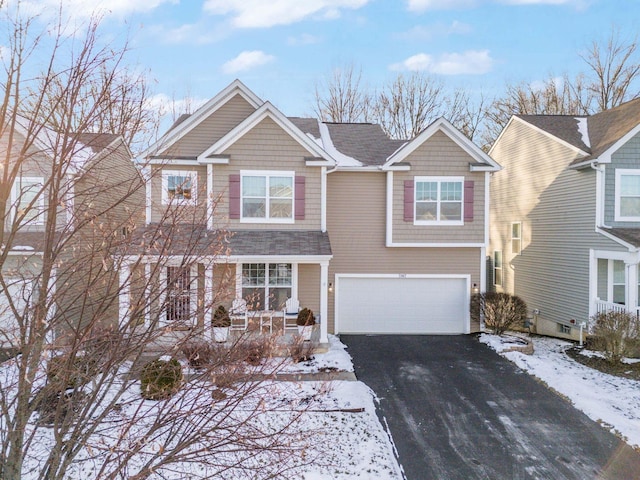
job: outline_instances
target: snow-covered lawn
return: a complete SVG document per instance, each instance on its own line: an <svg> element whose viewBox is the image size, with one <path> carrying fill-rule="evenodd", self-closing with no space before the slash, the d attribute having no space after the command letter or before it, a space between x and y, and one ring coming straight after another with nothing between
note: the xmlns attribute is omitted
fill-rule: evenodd
<svg viewBox="0 0 640 480"><path fill-rule="evenodd" d="M533 337L534 349L533 355L528 355L518 352L502 352L512 345L502 343L500 338L493 335L481 334L480 340L488 345L522 369L533 375L570 400L574 406L621 437L632 447L640 448L640 382L603 373L583 365L570 358L564 351L573 344L558 339L542 337ZM583 352L588 355L595 355L595 352Z"/></svg>
<svg viewBox="0 0 640 480"><path fill-rule="evenodd" d="M390 438L381 425L375 413L374 394L364 383L356 381L337 381L323 382L310 380L297 382L281 381L264 381L251 397L241 400L247 405L236 408L230 415L242 415L242 411L255 411L255 405L259 403L263 412L255 419L262 424L277 428L303 412L295 424L299 431L312 432L312 445L304 451L303 458L294 458L288 468L291 477L312 480L364 478L391 479L402 479ZM118 424L133 424L131 434L133 438L145 431L147 419L153 419L161 403L141 399L139 382L135 382L123 395L123 408L108 416L99 438L92 438L93 445L100 444L109 445ZM351 359L338 339L332 336L329 352L315 355L312 361L298 364L288 361L280 372L294 374L307 374L330 371L354 371ZM27 480L37 478L42 462L52 444L51 429L37 426L36 439L27 455L22 477ZM84 448L66 473L69 479L93 480L102 462L96 459L90 446ZM155 479L191 479L210 478L207 466L184 463L163 470ZM0 366L0 383L7 385L13 374L12 360ZM246 478L246 472L230 469L214 478L239 479ZM135 472L145 460L144 454L138 454L130 461L130 471ZM208 396L201 395L203 399L192 403L198 408L216 408ZM193 396L204 387L201 382L193 381L186 388L194 389ZM259 454L253 461L261 462ZM37 413L32 421L37 421Z"/></svg>

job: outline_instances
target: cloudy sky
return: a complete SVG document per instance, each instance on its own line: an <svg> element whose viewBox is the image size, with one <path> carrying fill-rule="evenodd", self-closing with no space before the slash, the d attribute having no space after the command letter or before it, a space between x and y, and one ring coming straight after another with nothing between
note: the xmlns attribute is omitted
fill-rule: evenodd
<svg viewBox="0 0 640 480"><path fill-rule="evenodd" d="M334 68L352 63L361 68L363 80L372 88L379 87L401 72L423 71L439 76L445 83L492 96L500 92L506 82L533 82L549 76L581 70L585 66L579 56L593 40L604 41L613 27L618 28L622 38L631 39L640 31L640 0L107 0L64 0L79 17L101 5L108 8L103 26L106 32L121 35L127 31L132 49L129 60L149 70L156 94L174 98L209 99L237 77L264 99L271 101L287 115L304 115L312 112L314 86ZM38 0L38 4L58 4L59 0Z"/></svg>

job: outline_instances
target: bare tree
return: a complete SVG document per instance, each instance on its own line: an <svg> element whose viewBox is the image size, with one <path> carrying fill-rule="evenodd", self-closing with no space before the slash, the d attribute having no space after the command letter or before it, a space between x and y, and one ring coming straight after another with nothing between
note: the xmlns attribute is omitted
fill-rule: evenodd
<svg viewBox="0 0 640 480"><path fill-rule="evenodd" d="M606 110L615 107L640 95L640 89L637 82L640 71L640 60L637 56L637 37L628 41L620 38L619 29L612 28L609 36L605 44L594 40L585 53L580 55L590 70L587 88L595 100L596 104L593 110L597 112Z"/></svg>
<svg viewBox="0 0 640 480"><path fill-rule="evenodd" d="M314 112L317 117L323 121L348 123L353 122L366 122L370 121L372 97L362 82L362 72L351 63L343 67L337 67L332 70L330 76L315 86L315 101Z"/></svg>
<svg viewBox="0 0 640 480"><path fill-rule="evenodd" d="M4 9L3 68L0 114L0 211L4 225L0 232L0 350L18 355L0 364L0 479L15 480L23 477L53 479L93 477L140 479L172 472L192 478L235 476L275 478L285 476L315 457L305 450L311 437L295 427L305 409L290 398L292 408L282 409L282 399L261 379L273 377L280 363L263 361L268 351L242 336L229 348L217 348L210 362L167 400L142 401L136 369L151 356L179 356L186 346L205 338L210 326L205 319L226 290L223 283L193 303L197 324L187 329L179 313L185 306L184 294L190 284L182 273L208 265L227 251L227 231L203 232L188 226L208 224L201 214L169 205L158 224L144 225L144 179L130 161L131 155L122 134L134 139L145 117L140 111L145 89L124 87L114 78L124 70L125 49L101 43L98 18L89 19L84 30L67 31L62 12L57 22L44 27L36 17L23 16L19 9ZM275 422L264 416L277 408L283 411ZM160 280L170 268L175 278ZM121 135L97 133L99 127Z"/></svg>

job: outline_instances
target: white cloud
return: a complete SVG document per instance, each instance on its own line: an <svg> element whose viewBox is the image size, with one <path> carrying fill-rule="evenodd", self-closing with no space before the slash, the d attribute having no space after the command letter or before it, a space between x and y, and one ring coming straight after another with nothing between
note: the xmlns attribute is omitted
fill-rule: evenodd
<svg viewBox="0 0 640 480"><path fill-rule="evenodd" d="M151 11L166 3L177 4L180 0L146 0L142 1L136 0L62 0L64 14L74 18L88 18L95 14L102 15L113 15L122 17L134 13L143 13ZM31 11L38 12L46 16L53 16L57 15L60 7L60 0L29 0L22 2L21 8L26 7Z"/></svg>
<svg viewBox="0 0 640 480"><path fill-rule="evenodd" d="M213 43L225 39L229 33L224 27L213 28L209 25L202 23L195 23L193 24L186 24L176 27L170 27L163 25L155 25L147 28L148 32L155 38L166 44L180 44L187 43L193 45L204 45Z"/></svg>
<svg viewBox="0 0 640 480"><path fill-rule="evenodd" d="M488 50L471 50L461 53L445 53L435 57L429 54L421 53L410 57L402 62L391 65L390 69L395 70L424 71L435 74L448 75L461 75L465 74L476 75L484 74L490 71L493 65L493 59L491 58Z"/></svg>
<svg viewBox="0 0 640 480"><path fill-rule="evenodd" d="M222 69L225 74L232 74L249 70L255 67L263 65L275 60L274 56L266 54L261 51L257 50L255 51L245 51L241 53L233 59L223 64Z"/></svg>
<svg viewBox="0 0 640 480"><path fill-rule="evenodd" d="M451 24L438 23L430 25L418 25L408 30L408 31L397 34L397 37L402 39L419 41L424 40L428 40L433 38L451 35L463 35L468 34L472 31L472 27L468 24L454 20Z"/></svg>
<svg viewBox="0 0 640 480"><path fill-rule="evenodd" d="M216 15L231 15L233 26L241 28L257 28L291 24L313 16L328 19L336 18L342 9L358 9L367 4L370 0L272 0L268 1L262 0L206 0L203 9L208 13Z"/></svg>
<svg viewBox="0 0 640 480"><path fill-rule="evenodd" d="M209 100L204 98L185 96L184 98L178 99L174 96L170 96L164 93L158 93L148 98L145 102L145 108L156 111L162 116L170 115L175 116L174 120L182 114L185 113L192 113Z"/></svg>
<svg viewBox="0 0 640 480"><path fill-rule="evenodd" d="M510 5L575 5L579 7L583 6L587 0L407 0L407 7L409 11L422 12L429 10L461 9L473 7L483 4L496 3Z"/></svg>

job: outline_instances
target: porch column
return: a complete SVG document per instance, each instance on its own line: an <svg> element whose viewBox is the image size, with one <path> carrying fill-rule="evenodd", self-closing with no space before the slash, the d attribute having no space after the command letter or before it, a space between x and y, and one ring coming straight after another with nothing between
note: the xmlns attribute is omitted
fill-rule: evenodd
<svg viewBox="0 0 640 480"><path fill-rule="evenodd" d="M145 310L144 321L147 328L150 326L151 318L151 300L150 302L151 294L151 267L150 263L144 263L144 269L145 281L143 290Z"/></svg>
<svg viewBox="0 0 640 480"><path fill-rule="evenodd" d="M328 343L328 273L329 261L324 261L320 263L321 270L320 289L320 317L321 321L320 326L320 343Z"/></svg>
<svg viewBox="0 0 640 480"><path fill-rule="evenodd" d="M119 270L119 284L120 289L119 294L119 325L121 329L129 321L130 305L130 291L131 271L131 267L130 263L126 261L122 261Z"/></svg>
<svg viewBox="0 0 640 480"><path fill-rule="evenodd" d="M213 195L213 165L209 163L206 165L207 191L207 230L213 230L214 223L213 220L213 210L214 206Z"/></svg>
<svg viewBox="0 0 640 480"><path fill-rule="evenodd" d="M627 285L626 283L626 302L627 310L634 312L636 311L638 304L638 263L625 263Z"/></svg>
<svg viewBox="0 0 640 480"><path fill-rule="evenodd" d="M211 325L214 297L213 292L214 288L213 283L213 277L214 263L210 262L209 264L205 264L204 291L204 330L205 334L213 335L212 325Z"/></svg>

